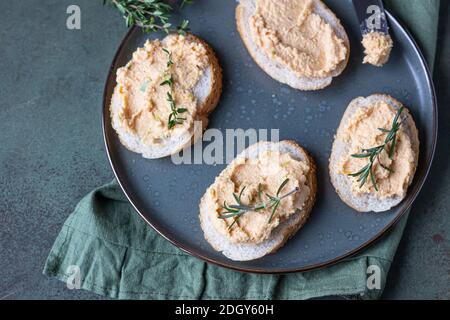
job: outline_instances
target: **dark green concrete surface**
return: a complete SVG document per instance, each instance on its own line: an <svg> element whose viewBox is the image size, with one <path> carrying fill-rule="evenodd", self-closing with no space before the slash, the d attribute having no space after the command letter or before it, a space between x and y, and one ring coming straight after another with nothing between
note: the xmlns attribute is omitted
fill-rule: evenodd
<svg viewBox="0 0 450 320"><path fill-rule="evenodd" d="M122 19L114 9L103 7L100 0L22 0L0 2L0 169L0 299L99 299L99 296L86 292L67 289L64 283L42 276L42 269L49 250L63 223L81 197L93 188L110 180L113 176L104 151L101 128L101 104L104 81L115 50L126 31ZM438 149L433 169L424 189L414 206L408 226L389 277L384 297L390 299L450 299L450 170L449 166L450 108L450 33L448 1L443 0L442 8L436 83L440 105L440 124ZM66 9L71 3L81 6L82 21L81 30L71 31L66 28Z"/></svg>

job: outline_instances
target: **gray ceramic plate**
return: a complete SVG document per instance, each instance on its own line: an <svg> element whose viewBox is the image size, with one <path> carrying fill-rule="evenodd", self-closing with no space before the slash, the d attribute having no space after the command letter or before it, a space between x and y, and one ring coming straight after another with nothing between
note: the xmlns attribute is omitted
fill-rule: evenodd
<svg viewBox="0 0 450 320"><path fill-rule="evenodd" d="M422 56L412 38L396 19L389 15L391 31L396 46L388 64L381 69L361 64L363 55L357 18L350 1L325 1L342 21L351 41L351 57L346 70L329 88L315 92L303 92L294 90L271 79L251 59L236 30L234 12L236 4L234 0L220 1L198 0L182 14L192 21L191 31L204 39L216 50L224 71L224 89L220 103L211 117L209 127L224 130L228 128L280 128L280 139L293 139L308 149L316 160L318 167L318 198L308 222L283 248L276 253L252 262L234 262L213 250L203 237L198 218L198 203L205 190L223 169L224 165L174 165L169 158L154 160L144 160L140 155L127 151L120 143L110 124L108 106L115 83L115 73L117 68L126 64L137 47L142 45L147 38L159 36L143 34L139 29L132 29L123 40L113 61L104 92L103 120L105 142L112 167L119 183L132 204L145 221L175 245L195 256L218 265L249 272L284 273L308 270L329 265L355 253L371 244L382 236L408 209L420 190L430 168L435 146L437 130L437 112L435 96L429 72ZM375 93L387 93L402 101L412 112L420 132L421 146L420 161L414 181L409 190L407 198L397 207L385 213L357 213L342 202L334 191L328 176L328 160L334 133L349 102L356 97L369 95Z"/></svg>

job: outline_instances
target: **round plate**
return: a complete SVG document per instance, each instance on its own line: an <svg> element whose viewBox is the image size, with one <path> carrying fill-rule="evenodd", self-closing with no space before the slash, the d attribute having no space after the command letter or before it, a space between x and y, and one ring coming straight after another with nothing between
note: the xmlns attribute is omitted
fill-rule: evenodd
<svg viewBox="0 0 450 320"><path fill-rule="evenodd" d="M392 15L388 15L395 46L389 62L382 69L362 64L363 53L360 43L360 31L355 12L347 0L325 1L342 21L351 41L351 57L346 69L328 88L315 92L298 91L273 80L260 69L251 58L241 40L235 25L235 0L223 1L199 1L183 10L183 16L191 21L191 31L207 41L216 51L224 72L224 87L220 103L210 118L209 128L216 128L222 131L239 128L280 129L280 140L292 139L308 149L315 159L318 167L318 188L317 201L305 226L277 252L254 261L244 262L231 261L211 247L204 238L198 219L198 204L205 190L213 183L216 176L224 169L225 165L174 165L170 157L156 160L147 160L125 149L120 143L110 123L109 104L114 87L116 70L128 62L136 48L143 45L146 39L165 36L161 34L148 35L137 28L131 29L122 42L112 63L105 87L103 106L103 129L108 156L117 179L130 202L146 222L172 243L187 252L206 261L241 271L265 273L283 273L304 271L329 265L353 254L366 247L382 236L408 209L420 190L428 173L434 153L437 131L437 111L435 95L429 72L423 57L409 34ZM335 131L349 102L356 97L370 95L374 93L387 93L400 100L411 110L419 130L421 145L419 165L413 182L404 201L392 210L382 213L359 213L344 204L333 189L328 174L328 160Z"/></svg>

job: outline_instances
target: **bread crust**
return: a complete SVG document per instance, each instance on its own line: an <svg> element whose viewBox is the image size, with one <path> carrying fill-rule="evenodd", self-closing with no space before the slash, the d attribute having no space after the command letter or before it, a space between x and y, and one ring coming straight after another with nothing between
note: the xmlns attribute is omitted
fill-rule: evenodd
<svg viewBox="0 0 450 320"><path fill-rule="evenodd" d="M332 82L333 78L339 76L345 69L348 63L350 55L350 42L347 34L339 19L337 17L334 12L329 9L321 0L314 0L315 12L326 12L328 17L327 22L331 23L337 27L334 28L342 39L347 49L346 58L333 73L331 76L323 78L298 78L295 84L284 79L284 75L279 74L273 70L271 70L272 66L262 62L258 56L258 54L253 47L257 45L253 43L250 37L246 35L246 21L245 12L247 8L241 1L236 8L235 15L237 27L239 33L247 50L257 65L266 73L275 80L288 85L296 89L306 91L313 91L323 89L329 86ZM287 68L283 68L285 73L292 73Z"/></svg>
<svg viewBox="0 0 450 320"><path fill-rule="evenodd" d="M341 139L346 123L350 120L353 113L359 108L364 107L377 100L382 100L387 102L397 110L402 107L405 107L402 113L403 125L406 130L406 132L411 140L411 145L415 156L414 161L414 170L410 180L408 186L412 183L413 178L418 165L420 148L419 134L413 118L410 112L401 102L389 95L377 93L366 98L359 97L352 100L343 115L334 140L329 161L329 171L331 183L342 201L355 210L361 212L381 212L386 211L399 204L405 197L394 197L389 203L383 202L387 200L380 199L376 200L376 197L369 197L371 201L376 206L362 206L355 201L355 198L361 198L366 196L355 197L350 194L348 189L338 180L340 175L337 171L337 164L339 160L339 149L342 148L343 141ZM350 179L348 176L344 178Z"/></svg>
<svg viewBox="0 0 450 320"><path fill-rule="evenodd" d="M223 251L225 251L223 247L209 235L207 223L211 223L209 221L208 213L205 208L206 194L202 198L199 205L200 211L199 217L201 227L204 233L205 238L216 251L221 251L230 259L243 261L259 259L268 254L278 251L305 223L309 217L316 199L317 188L316 165L314 160L308 152L294 141L290 140L285 140L278 143L291 148L304 157L301 161L306 161L310 168L307 178L310 193L301 210L297 210L293 217L295 218L292 223L288 223L289 219L281 223L279 227L282 235L281 240L275 241L266 251L259 255L250 259L244 258L228 257ZM276 144L273 142L260 142L241 152L243 154L250 148L257 148L263 144ZM264 244L273 240L271 238L262 243ZM263 244L254 245L255 248Z"/></svg>
<svg viewBox="0 0 450 320"><path fill-rule="evenodd" d="M177 145L168 146L168 150L159 152L151 149L146 150L142 150L128 141L123 137L123 133L121 129L114 125L114 107L118 99L118 86L115 87L111 100L110 107L110 114L113 127L118 134L119 139L124 147L133 152L142 154L146 158L156 159L172 155L193 144L202 137L203 132L205 131L209 121L208 117L214 110L218 104L222 91L222 70L217 56L211 46L202 39L190 33L186 33L186 38L191 41L201 44L206 50L206 55L208 56L209 66L208 66L211 70L210 90L205 100L198 107L197 113L194 121L201 121L202 123L201 132L197 133L194 132L195 127L190 131L186 132L186 136L184 139L180 139L180 143ZM173 36L173 33L162 40L164 42L167 37Z"/></svg>

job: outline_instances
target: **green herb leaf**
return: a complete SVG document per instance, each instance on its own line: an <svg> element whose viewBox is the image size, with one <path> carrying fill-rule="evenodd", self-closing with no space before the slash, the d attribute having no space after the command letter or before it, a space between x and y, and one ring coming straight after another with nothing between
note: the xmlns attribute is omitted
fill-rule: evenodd
<svg viewBox="0 0 450 320"><path fill-rule="evenodd" d="M116 7L123 17L128 28L129 27L136 25L143 28L147 32L163 31L167 33L176 30L171 29L172 25L169 21L173 10L172 6L167 3L163 0L104 0L102 4L106 5L107 4ZM179 32L184 33L188 31L186 20L185 20L175 29ZM193 3L193 0L182 0L181 5L178 7L182 8L187 5Z"/></svg>
<svg viewBox="0 0 450 320"><path fill-rule="evenodd" d="M396 140L397 142L396 136L394 136L391 143L389 150L389 158L392 159L394 155L396 144Z"/></svg>
<svg viewBox="0 0 450 320"><path fill-rule="evenodd" d="M395 153L395 149L397 140L397 134L401 124L399 121L401 114L405 107L401 107L397 112L393 120L392 125L390 130L380 128L378 129L384 133L387 133L384 144L368 149L363 149L361 153L352 155L352 157L357 158L369 158L369 163L359 171L355 173L348 174L348 176L355 177L360 184L361 189L367 181L369 176L376 191L378 191L376 180L373 170L373 166L376 159L380 163L381 167L389 171L389 172L393 172L393 170L383 165L380 160L379 156L384 149L389 146L388 154L390 159L392 159Z"/></svg>
<svg viewBox="0 0 450 320"><path fill-rule="evenodd" d="M271 215L268 221L268 223L271 223L275 214L276 210L277 210L279 205L280 205L280 202L279 201L275 203L272 210Z"/></svg>
<svg viewBox="0 0 450 320"><path fill-rule="evenodd" d="M285 186L289 181L289 179L285 179L280 186L277 191L277 197L278 197L280 193Z"/></svg>
<svg viewBox="0 0 450 320"><path fill-rule="evenodd" d="M177 27L177 31L179 34L184 36L190 30L189 27L189 21L187 20L183 20L181 24Z"/></svg>
<svg viewBox="0 0 450 320"><path fill-rule="evenodd" d="M159 85L163 86L168 85L168 86L172 86L174 83L173 77L171 75Z"/></svg>
<svg viewBox="0 0 450 320"><path fill-rule="evenodd" d="M173 76L170 72L170 68L174 63L172 59L172 54L167 48L161 48L168 56L168 58L166 74L168 74L167 78L159 85L163 86L167 85L170 89L167 93L167 100L169 103L171 109L171 113L169 115L168 124L168 128L171 129L178 125L182 124L187 118L178 117L180 113L184 113L188 111L187 109L182 107L180 108L176 107L176 102L173 96L173 91L172 91L174 84L174 80ZM154 1L152 0L145 0L148 1Z"/></svg>
<svg viewBox="0 0 450 320"><path fill-rule="evenodd" d="M352 157L357 158L367 158L371 156L371 153L364 153L360 154L355 154L351 155Z"/></svg>
<svg viewBox="0 0 450 320"><path fill-rule="evenodd" d="M228 205L225 201L222 208L224 210L219 215L220 219L234 218L235 219L228 229L230 229L234 226L239 217L249 212L257 212L263 209L267 208L271 208L271 214L269 218L268 223L272 221L275 214L282 200L283 199L290 196L299 191L299 188L296 188L288 193L280 197L279 195L280 193L286 185L289 179L285 179L278 189L277 196L275 197L267 194L270 202L264 203L262 197L262 185L258 183L258 198L260 203L256 205L247 205L243 204L241 199L244 191L247 187L243 187L239 193L240 194L233 193L234 200L238 204L232 205Z"/></svg>
<svg viewBox="0 0 450 320"><path fill-rule="evenodd" d="M263 202L262 197L262 185L260 182L258 185L258 198L261 203Z"/></svg>
<svg viewBox="0 0 450 320"><path fill-rule="evenodd" d="M375 179L373 171L371 169L370 174L372 183L376 191L378 191L378 188L376 183L376 179Z"/></svg>

